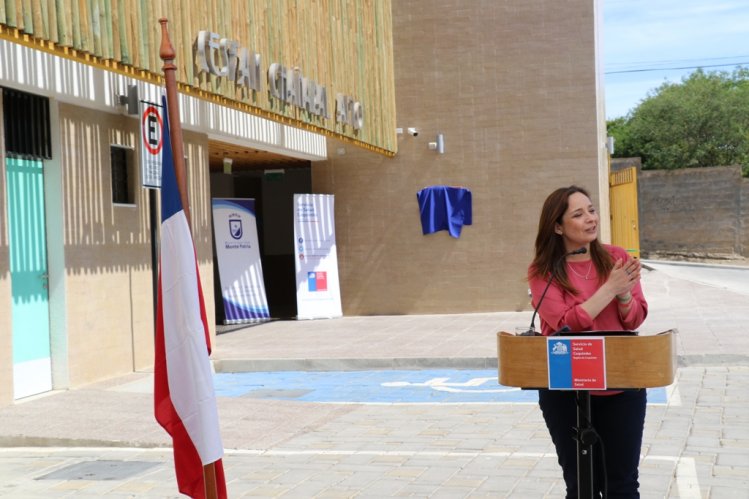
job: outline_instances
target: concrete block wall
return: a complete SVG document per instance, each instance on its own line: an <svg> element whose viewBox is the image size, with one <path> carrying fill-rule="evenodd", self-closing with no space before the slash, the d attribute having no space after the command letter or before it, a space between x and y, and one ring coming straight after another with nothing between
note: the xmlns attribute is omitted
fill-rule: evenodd
<svg viewBox="0 0 749 499"><path fill-rule="evenodd" d="M596 16L594 0L554 1L474 0L401 0L393 3L395 80L398 127L419 129L419 136L399 135L397 156L389 160L330 140L328 162L312 164L313 192L336 194L336 224L343 308L346 315L373 314L457 313L528 309L526 270L531 258L542 200L555 188L575 183L587 187L598 203L601 176L599 150L605 142L598 129L597 112L600 102L596 78ZM444 232L422 236L416 193L423 187L440 184L468 187L473 193L473 226L466 226L458 240ZM438 133L445 134L445 155L427 149Z"/></svg>
<svg viewBox="0 0 749 499"><path fill-rule="evenodd" d="M698 168L652 171L641 171L639 179L639 196L641 247L645 257L649 253L657 253L725 257L733 255L749 256L746 251L748 240L746 222L749 212L748 181L742 178L740 166L726 167Z"/></svg>

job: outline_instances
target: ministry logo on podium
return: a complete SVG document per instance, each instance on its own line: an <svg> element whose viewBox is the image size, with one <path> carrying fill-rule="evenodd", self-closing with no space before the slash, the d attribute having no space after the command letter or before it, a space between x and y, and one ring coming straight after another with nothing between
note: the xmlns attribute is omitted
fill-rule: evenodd
<svg viewBox="0 0 749 499"><path fill-rule="evenodd" d="M568 348L566 344L562 342L558 342L553 345L551 353L554 355L567 355L568 353Z"/></svg>
<svg viewBox="0 0 749 499"><path fill-rule="evenodd" d="M243 236L242 219L229 219L229 226L230 234L233 239L238 240Z"/></svg>

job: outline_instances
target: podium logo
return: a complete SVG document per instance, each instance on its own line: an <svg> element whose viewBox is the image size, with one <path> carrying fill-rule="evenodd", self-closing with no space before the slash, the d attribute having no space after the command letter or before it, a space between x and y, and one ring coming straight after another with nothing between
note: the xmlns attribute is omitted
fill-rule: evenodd
<svg viewBox="0 0 749 499"><path fill-rule="evenodd" d="M237 240L241 238L243 234L242 221L241 219L229 219L229 226L230 234L233 239Z"/></svg>
<svg viewBox="0 0 749 499"><path fill-rule="evenodd" d="M553 345L551 354L556 355L566 355L570 352L568 352L568 348L566 344L561 342L558 342Z"/></svg>

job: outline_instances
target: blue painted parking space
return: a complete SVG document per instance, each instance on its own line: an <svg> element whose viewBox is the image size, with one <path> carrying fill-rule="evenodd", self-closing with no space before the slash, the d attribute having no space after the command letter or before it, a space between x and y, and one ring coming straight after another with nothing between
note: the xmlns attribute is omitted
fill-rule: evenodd
<svg viewBox="0 0 749 499"><path fill-rule="evenodd" d="M217 373L214 379L216 395L220 397L247 397L251 398L333 403L536 403L538 399L536 390L523 390L497 384L497 370L430 369L426 370L339 371L325 372L284 371L278 372ZM666 390L663 388L648 390L648 403L666 403Z"/></svg>

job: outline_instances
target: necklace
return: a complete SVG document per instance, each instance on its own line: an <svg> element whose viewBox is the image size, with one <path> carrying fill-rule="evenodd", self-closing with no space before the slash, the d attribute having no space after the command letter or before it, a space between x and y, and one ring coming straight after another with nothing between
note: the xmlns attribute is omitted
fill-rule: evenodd
<svg viewBox="0 0 749 499"><path fill-rule="evenodd" d="M588 268L587 272L583 275L577 272L571 264L571 262L568 262L568 266L571 271L576 275L581 278L585 280L589 280L590 273L592 269L592 260L591 258Z"/></svg>

